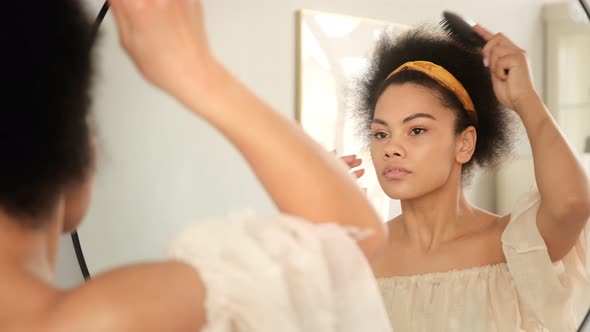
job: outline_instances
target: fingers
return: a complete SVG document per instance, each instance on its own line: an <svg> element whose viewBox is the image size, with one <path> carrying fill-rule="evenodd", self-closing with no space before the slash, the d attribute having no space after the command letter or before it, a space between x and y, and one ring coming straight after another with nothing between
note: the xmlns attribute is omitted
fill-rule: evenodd
<svg viewBox="0 0 590 332"><path fill-rule="evenodd" d="M128 33L135 27L144 28L151 26L154 19L162 20L169 19L174 19L178 20L184 14L194 11L196 7L194 1L166 0L109 0L113 13L118 24L122 30Z"/></svg>
<svg viewBox="0 0 590 332"><path fill-rule="evenodd" d="M361 165L362 163L362 159L358 158L357 158L356 154L352 154L354 155L348 155L340 157L341 160L343 161L351 168L357 167Z"/></svg>
<svg viewBox="0 0 590 332"><path fill-rule="evenodd" d="M508 42L507 44L507 39L503 34L499 33L493 36L493 38L489 40L482 50L482 53L487 64L489 64L494 60L492 59L491 58L491 53L498 47L509 47Z"/></svg>
<svg viewBox="0 0 590 332"><path fill-rule="evenodd" d="M478 24L477 24L472 28L483 38L487 41L491 40L494 36L494 34L482 26Z"/></svg>
<svg viewBox="0 0 590 332"><path fill-rule="evenodd" d="M502 63L498 61L500 59L504 57L514 53L514 51L512 48L504 46L498 46L492 49L491 49L488 60L488 65L492 74L500 73L503 74L497 77L504 80L507 76L507 73L509 69L501 66Z"/></svg>
<svg viewBox="0 0 590 332"><path fill-rule="evenodd" d="M487 42L482 51L484 58L490 60L489 57L490 54L493 49L498 46L503 46L512 47L516 49L519 49L511 40L501 33L493 33L488 30L480 25L478 24L472 27L479 35L487 41Z"/></svg>
<svg viewBox="0 0 590 332"><path fill-rule="evenodd" d="M524 63L522 58L524 54L520 53L511 53L500 57L496 60L496 64L495 69L491 69L493 74L505 81L508 77L508 72L512 69L520 66Z"/></svg>
<svg viewBox="0 0 590 332"><path fill-rule="evenodd" d="M492 74L502 80L507 79L510 68L516 66L513 60L520 58L517 56L524 54L524 51L512 42L511 40L501 33L498 33L488 38L488 42L483 48L482 52L484 59L484 65L489 67ZM480 26L477 26L477 29L473 28L482 36L489 37L491 33ZM507 60L499 61L499 60L506 57L512 59L512 61L505 61Z"/></svg>
<svg viewBox="0 0 590 332"><path fill-rule="evenodd" d="M352 169L361 166L363 162L361 158L357 158L357 154L351 154L353 155L348 155L339 157L339 159L346 163L349 168ZM365 172L365 169L359 169L352 172L350 173L357 179L363 176ZM335 151L331 151L334 153L335 155Z"/></svg>
<svg viewBox="0 0 590 332"><path fill-rule="evenodd" d="M361 169L357 170L353 172L352 173L353 176L357 179L358 179L364 175L365 171L365 169Z"/></svg>
<svg viewBox="0 0 590 332"><path fill-rule="evenodd" d="M499 45L490 50L489 57L488 59L490 71L493 75L502 80L506 80L511 69L515 68L527 63L526 52L518 47Z"/></svg>
<svg viewBox="0 0 590 332"><path fill-rule="evenodd" d="M112 15L114 16L121 44L124 48L127 43L127 39L129 35L129 23L126 17L124 6L124 0L109 0L110 8Z"/></svg>
<svg viewBox="0 0 590 332"><path fill-rule="evenodd" d="M125 49L129 49L131 43L133 38L133 34L137 29L139 24L141 24L142 18L148 17L145 12L152 9L154 1L144 0L108 0L111 6L111 10L117 24L116 23L118 29L121 43Z"/></svg>

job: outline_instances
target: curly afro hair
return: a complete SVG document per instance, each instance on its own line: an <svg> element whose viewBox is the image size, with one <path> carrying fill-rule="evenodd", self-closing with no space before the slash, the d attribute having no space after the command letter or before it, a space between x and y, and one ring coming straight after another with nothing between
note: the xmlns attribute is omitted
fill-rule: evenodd
<svg viewBox="0 0 590 332"><path fill-rule="evenodd" d="M430 89L444 106L455 110L457 118L455 130L458 134L470 126L475 127L477 134L477 141L474 154L471 160L463 165L462 172L464 179L469 178L475 165L486 168L494 168L512 151L512 137L514 118L512 113L501 105L497 99L494 92L489 69L484 66L481 50L469 48L457 42L437 27L424 25L409 30L396 37L384 32L377 44L367 70L359 77L355 91L355 105L353 109L353 116L358 122L360 132L366 143L370 143L370 126L374 117L375 109L378 100L387 87L393 84L413 83ZM477 122L471 119L457 97L426 74L411 70L404 70L387 79L388 75L404 63L418 60L429 61L443 67L456 77L463 85L472 99L477 113Z"/></svg>
<svg viewBox="0 0 590 332"><path fill-rule="evenodd" d="M0 121L0 150L4 154L0 166L0 208L10 215L26 220L27 226L40 227L39 220L53 208L59 195L65 187L84 181L93 161L92 140L89 122L90 92L92 69L90 42L91 21L77 0L54 0L50 1L36 1L33 5L26 1L11 1L6 3L4 9L7 14L0 22L0 39L5 48L0 54L0 63L3 67L2 78Z"/></svg>

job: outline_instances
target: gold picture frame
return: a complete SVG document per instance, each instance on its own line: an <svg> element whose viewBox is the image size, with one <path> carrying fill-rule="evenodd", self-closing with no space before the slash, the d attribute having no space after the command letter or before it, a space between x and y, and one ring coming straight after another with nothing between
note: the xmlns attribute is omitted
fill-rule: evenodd
<svg viewBox="0 0 590 332"><path fill-rule="evenodd" d="M297 47L296 113L295 117L306 133L328 150L335 150L338 155L356 154L364 159L365 176L359 180L359 184L366 190L369 199L385 221L399 212L399 205L384 194L379 186L368 154L363 145L362 139L357 135L356 126L350 116L350 106L349 99L355 78L364 71L373 48L382 33L397 34L409 28L405 25L372 19L304 9L297 12Z"/></svg>

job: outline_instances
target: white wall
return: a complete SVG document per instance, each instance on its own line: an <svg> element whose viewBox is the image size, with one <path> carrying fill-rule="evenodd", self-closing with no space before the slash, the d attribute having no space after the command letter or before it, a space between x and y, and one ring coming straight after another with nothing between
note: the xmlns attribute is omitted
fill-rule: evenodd
<svg viewBox="0 0 590 332"><path fill-rule="evenodd" d="M203 0L211 43L215 52L224 63L256 92L275 107L291 116L294 110L295 76L295 11L304 8L378 19L412 25L425 22L438 22L443 10L451 10L465 15L494 31L503 31L530 54L537 88L542 92L543 36L540 16L542 5L548 2L555 2L560 0L502 0L488 1L456 0L360 0L353 1L327 0L252 0L248 1L228 0ZM98 10L103 0L86 0L92 10Z"/></svg>
<svg viewBox="0 0 590 332"><path fill-rule="evenodd" d="M438 21L442 10L447 9L468 15L492 30L505 32L515 41L530 53L537 88L542 89L543 39L540 15L543 1L535 0L504 0L488 1L458 0L386 0L343 1L339 0L252 0L248 1L228 0L204 0L211 43L214 51L225 64L260 96L289 117L293 117L295 110L295 44L295 11L304 8L372 18L407 24ZM213 131L204 129L203 135L211 136L193 144L205 144L216 162L199 164L195 173L204 188L211 189L213 198L216 192L233 189L242 192L231 196L230 202L212 203L202 209L213 212L229 207L251 207L265 211L273 210L271 204L236 151ZM60 285L67 286L75 285L82 280L76 269L76 263L69 239L64 238L59 259L58 281ZM235 177L216 177L207 184L207 175L229 170L244 177L236 188ZM102 2L98 0L87 0L95 11ZM109 129L99 128L104 134ZM198 124L202 128L206 128L206 124ZM121 226L125 220L118 220Z"/></svg>
<svg viewBox="0 0 590 332"><path fill-rule="evenodd" d="M405 1L386 0L349 1L329 0L287 1L266 0L244 1L226 0L208 1L204 0L213 48L222 60L242 79L272 105L290 115L294 111L295 75L295 11L301 8L306 8L373 18L408 24L414 24L428 21L437 23L443 9L448 9L467 14L473 19L496 31L504 31L520 45L529 51L532 59L532 67L536 75L537 86L542 89L542 27L540 17L542 0L455 1L419 0Z"/></svg>

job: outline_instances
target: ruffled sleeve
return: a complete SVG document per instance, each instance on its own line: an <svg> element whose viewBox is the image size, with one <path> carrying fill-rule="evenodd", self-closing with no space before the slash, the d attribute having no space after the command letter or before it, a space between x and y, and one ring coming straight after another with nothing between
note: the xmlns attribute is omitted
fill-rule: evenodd
<svg viewBox="0 0 590 332"><path fill-rule="evenodd" d="M523 316L528 319L522 324L534 324L551 331L575 331L587 311L590 304L590 276L588 255L590 228L587 224L577 241L575 246L560 262L552 263L549 256L546 245L538 229L536 221L537 214L540 204L540 196L537 189L533 188L518 201L511 214L511 219L502 236L503 249L509 270L513 278L518 295L524 309Z"/></svg>
<svg viewBox="0 0 590 332"><path fill-rule="evenodd" d="M305 331L390 332L391 328L376 282L366 259L354 239L366 236L362 231L343 228L335 224L316 225L295 217L283 215L265 218L258 217L250 214L231 217L225 220L215 220L196 223L180 234L171 247L171 256L196 268L205 286L206 292L205 307L207 314L206 332L301 332Z"/></svg>

